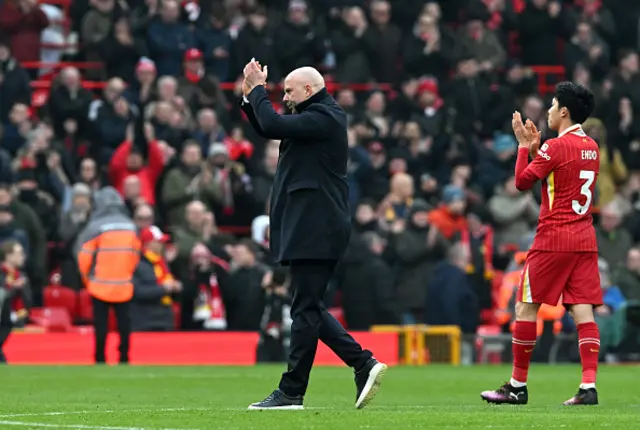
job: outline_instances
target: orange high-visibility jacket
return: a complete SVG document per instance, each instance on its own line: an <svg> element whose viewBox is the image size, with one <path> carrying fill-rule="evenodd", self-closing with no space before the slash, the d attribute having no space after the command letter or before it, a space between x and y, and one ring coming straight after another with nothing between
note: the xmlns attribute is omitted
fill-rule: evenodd
<svg viewBox="0 0 640 430"><path fill-rule="evenodd" d="M94 199L95 207L88 225L82 232L77 243L78 248L77 257L80 274L87 289L92 297L110 303L121 303L131 300L134 292L133 275L140 259L140 244L135 225L125 213L125 207L122 198L114 188L106 187L96 192Z"/></svg>
<svg viewBox="0 0 640 430"><path fill-rule="evenodd" d="M509 322L512 318L512 312L515 301L515 295L517 291L520 279L520 272L524 264L526 257L526 252L518 252L514 257L517 269L505 274L500 292L500 296L498 306L498 321L501 325ZM538 312L537 327L538 335L542 335L543 325L544 321L554 321L554 332L558 333L561 329L561 320L565 313L565 309L562 303L562 298L556 306L542 304Z"/></svg>

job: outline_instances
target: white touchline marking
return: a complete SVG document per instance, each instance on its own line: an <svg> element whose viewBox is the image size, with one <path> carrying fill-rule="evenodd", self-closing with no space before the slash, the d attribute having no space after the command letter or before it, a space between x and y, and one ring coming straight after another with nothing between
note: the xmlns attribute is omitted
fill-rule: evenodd
<svg viewBox="0 0 640 430"><path fill-rule="evenodd" d="M0 425L28 427L63 428L78 429L95 430L199 430L201 429L156 428L128 427L120 426L100 426L77 424L58 424L34 422L14 421L10 421L0 420Z"/></svg>
<svg viewBox="0 0 640 430"><path fill-rule="evenodd" d="M0 415L0 418L40 417L51 416L68 416L75 415L98 414L132 413L142 413L146 412L150 413L161 412L183 412L209 410L206 408L162 408L158 409L156 408L144 409L141 408L137 409L109 410L88 410L66 411L58 411L26 413L6 414Z"/></svg>

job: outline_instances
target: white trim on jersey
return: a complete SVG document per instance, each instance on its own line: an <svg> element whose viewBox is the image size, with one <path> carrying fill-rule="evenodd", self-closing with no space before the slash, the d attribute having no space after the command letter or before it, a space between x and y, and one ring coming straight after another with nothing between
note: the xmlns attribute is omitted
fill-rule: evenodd
<svg viewBox="0 0 640 430"><path fill-rule="evenodd" d="M577 124L575 125L570 127L566 129L561 133L557 136L560 138L569 133L571 133L581 137L587 137L586 133L583 130L581 124Z"/></svg>

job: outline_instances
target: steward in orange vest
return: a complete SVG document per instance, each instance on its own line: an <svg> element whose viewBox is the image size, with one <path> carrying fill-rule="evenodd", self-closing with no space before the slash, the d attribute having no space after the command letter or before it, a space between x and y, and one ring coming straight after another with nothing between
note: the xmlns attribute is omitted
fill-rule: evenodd
<svg viewBox="0 0 640 430"><path fill-rule="evenodd" d="M108 328L109 308L114 307L120 339L120 363L128 363L130 328L129 305L134 293L133 276L140 259L140 242L138 238L135 224L127 214L123 199L113 187L105 187L95 193L93 210L89 223L80 235L77 244L80 248L77 254L78 265L82 280L93 300L93 314L95 333L95 359L97 363L105 363L105 347Z"/></svg>

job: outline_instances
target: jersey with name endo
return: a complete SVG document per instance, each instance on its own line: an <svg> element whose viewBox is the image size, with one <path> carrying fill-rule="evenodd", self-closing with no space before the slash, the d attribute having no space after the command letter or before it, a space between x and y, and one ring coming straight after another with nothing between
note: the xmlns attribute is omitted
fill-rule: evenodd
<svg viewBox="0 0 640 430"><path fill-rule="evenodd" d="M542 180L542 200L537 231L531 250L561 252L597 252L596 236L591 212L593 204L595 187L600 165L598 144L585 134L579 124L566 130L556 138L548 140L540 148L536 157L526 168Z"/></svg>

